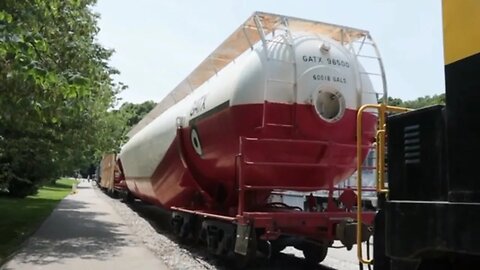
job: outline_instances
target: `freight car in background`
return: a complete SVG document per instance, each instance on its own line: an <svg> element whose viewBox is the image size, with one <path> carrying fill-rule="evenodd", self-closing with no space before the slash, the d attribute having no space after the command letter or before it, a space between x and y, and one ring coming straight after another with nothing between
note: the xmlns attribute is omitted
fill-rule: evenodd
<svg viewBox="0 0 480 270"><path fill-rule="evenodd" d="M128 194L126 183L122 171L121 166L121 162L117 159L117 155L114 153L107 153L103 155L102 159L98 168L97 177L97 184L104 192L113 197L121 196L126 199Z"/></svg>
<svg viewBox="0 0 480 270"><path fill-rule="evenodd" d="M132 196L172 211L172 222L175 232L182 238L200 238L206 242L209 250L217 255L235 253L241 261L248 261L259 250L271 256L288 246L294 246L303 251L307 261L315 265L323 260L334 240L341 240L350 249L355 241L355 205L356 195L352 188L338 186L357 170L357 160L364 160L375 142L377 119L375 111L365 111L361 118L363 120L359 155L357 151L357 110L364 104L377 103L378 95L386 97L386 85L382 62L369 31L266 13L256 12L249 18L170 93L129 133L130 139L122 148L119 158L129 192ZM294 191L311 192L320 190L327 191L327 205L322 211L307 212L283 203L273 202L269 199L274 191ZM364 223L360 225L367 234L372 223L375 211L361 212ZM339 192L340 196L334 200L334 192Z"/></svg>

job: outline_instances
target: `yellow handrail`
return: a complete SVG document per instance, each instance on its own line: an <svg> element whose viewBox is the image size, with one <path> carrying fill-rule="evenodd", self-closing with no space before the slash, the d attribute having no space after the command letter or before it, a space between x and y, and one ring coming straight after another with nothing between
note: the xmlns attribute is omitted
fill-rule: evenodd
<svg viewBox="0 0 480 270"><path fill-rule="evenodd" d="M367 260L363 259L362 244L362 162L362 143L363 139L362 137L363 133L362 129L363 125L363 112L367 109L377 109L379 117L376 137L376 152L377 156L376 161L376 180L377 178L376 188L377 192L382 193L388 192L388 189L386 189L384 180L385 174L385 137L386 125L385 116L386 112L405 112L410 110L410 109L382 104L366 104L361 106L357 113L357 132L356 136L357 140L357 226L356 230L357 256L359 261L364 264L373 264L373 259Z"/></svg>
<svg viewBox="0 0 480 270"><path fill-rule="evenodd" d="M388 191L389 190L385 188L384 180L385 166L385 151L380 149L385 147L385 129L377 130L376 139L377 144L376 147L377 152L376 150L377 155L376 160L376 191L379 193L387 193Z"/></svg>

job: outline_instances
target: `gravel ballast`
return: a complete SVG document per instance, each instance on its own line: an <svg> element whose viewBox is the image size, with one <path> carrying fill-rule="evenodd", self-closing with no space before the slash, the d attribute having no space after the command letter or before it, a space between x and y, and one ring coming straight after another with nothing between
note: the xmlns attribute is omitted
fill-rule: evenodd
<svg viewBox="0 0 480 270"><path fill-rule="evenodd" d="M169 223L170 219L170 213L161 209L161 208L143 203L137 200L135 202L127 204L118 199L114 199L108 196L99 189L95 188L97 194L111 205L118 214L130 228L133 233L138 236L139 240L159 258L171 269L230 269L234 268L233 262L228 260L218 258L208 253L205 246L199 245L183 245L178 243L175 236L171 232ZM303 269L305 265L302 252L291 247L287 247L278 258L272 261L265 259L258 259L247 269ZM316 269L325 270L340 269L351 270L358 269L358 263L355 253L355 249L350 251L343 249L334 249L330 248L327 257ZM341 243L336 243L337 247Z"/></svg>
<svg viewBox="0 0 480 270"><path fill-rule="evenodd" d="M154 206L139 205L142 203L135 202L129 205L125 204L119 200L113 199L109 197L96 187L95 189L97 194L111 205L130 228L132 232L136 234L146 247L150 249L154 254L163 260L170 269L218 269L218 267L213 265L206 260L202 251L197 248L189 247L189 250L182 247L177 243L172 240L173 236L166 231L165 221L159 220L162 214L159 209L148 209ZM157 211L160 213L152 213L149 215L154 217L158 224L150 224L147 220L140 216L138 212L132 210L132 208L142 208L140 213L151 210L153 212ZM169 217L165 212L163 218Z"/></svg>

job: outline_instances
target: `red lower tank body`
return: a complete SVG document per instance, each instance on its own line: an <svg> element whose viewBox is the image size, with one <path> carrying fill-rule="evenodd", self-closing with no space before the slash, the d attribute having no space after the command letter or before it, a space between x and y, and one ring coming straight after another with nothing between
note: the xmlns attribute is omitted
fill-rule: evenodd
<svg viewBox="0 0 480 270"><path fill-rule="evenodd" d="M271 103L230 106L226 104L215 107L212 111L190 121L188 127L179 127L179 131L152 175L143 179L139 177L130 179L130 188L134 195L145 200L168 208L173 207L204 208L225 213L235 214L238 201L238 169L237 159L241 156L248 165L244 167L245 185L273 188L252 193L249 203L252 207L258 207L266 203L269 191L275 187L287 187L291 190L316 190L337 184L352 175L356 167L356 110L346 110L342 119L335 123L328 123L318 118L312 105L291 104L293 105ZM372 114L364 114L364 144L366 148L372 143L376 125L376 117ZM272 116L265 116L274 123L294 123L293 125L283 124L269 124L262 126L264 108L267 107ZM149 194L141 193L142 186L152 190ZM243 145L239 145L243 137Z"/></svg>

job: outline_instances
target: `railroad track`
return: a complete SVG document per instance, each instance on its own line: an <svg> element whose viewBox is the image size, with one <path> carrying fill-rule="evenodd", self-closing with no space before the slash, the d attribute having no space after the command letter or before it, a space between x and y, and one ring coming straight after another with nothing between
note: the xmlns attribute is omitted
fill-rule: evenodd
<svg viewBox="0 0 480 270"><path fill-rule="evenodd" d="M171 232L169 223L170 217L170 213L156 206L146 204L139 201L136 201L127 205L131 210L137 213L149 223L157 232L166 236L173 241L178 241L175 235ZM332 270L337 269L322 265L312 268L307 265L303 258L296 257L292 254L279 253L281 254L274 259L268 260L270 259L259 257L254 261L249 269L259 270L262 269L283 269L287 270L294 269ZM199 257L202 261L206 261L216 269L234 269L234 262L226 258L218 258L208 253L203 245L187 243L185 244L181 244L181 247L186 249L194 256Z"/></svg>

